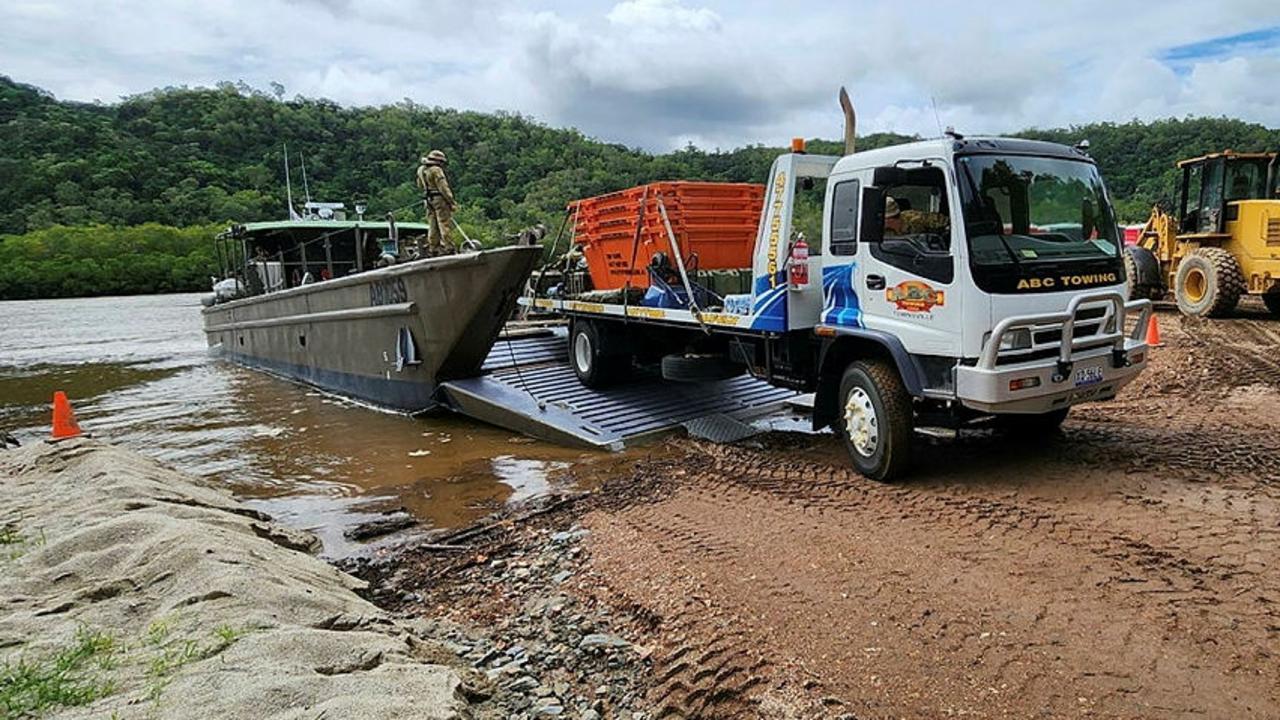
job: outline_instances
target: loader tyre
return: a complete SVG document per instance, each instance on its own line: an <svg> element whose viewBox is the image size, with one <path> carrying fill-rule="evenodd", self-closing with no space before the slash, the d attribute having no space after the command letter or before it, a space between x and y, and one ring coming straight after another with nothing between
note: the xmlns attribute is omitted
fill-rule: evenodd
<svg viewBox="0 0 1280 720"><path fill-rule="evenodd" d="M1234 309L1244 291L1244 278L1238 262L1227 250L1214 247L1200 247L1184 258L1179 265L1175 278L1175 298L1180 311L1189 316L1202 317L1222 317Z"/></svg>
<svg viewBox="0 0 1280 720"><path fill-rule="evenodd" d="M1268 310L1273 316L1280 317L1280 291L1263 294L1262 298L1265 305Z"/></svg>
<svg viewBox="0 0 1280 720"><path fill-rule="evenodd" d="M626 378L630 373L632 366L632 358L630 354L619 350L619 333L593 320L576 319L572 322L569 337L569 355L575 374L584 386L595 389L611 386Z"/></svg>
<svg viewBox="0 0 1280 720"><path fill-rule="evenodd" d="M1158 300L1163 298L1165 292L1158 262L1153 253L1145 248L1134 246L1127 246L1122 253L1126 282L1126 300L1147 299Z"/></svg>
<svg viewBox="0 0 1280 720"><path fill-rule="evenodd" d="M880 360L861 360L853 363L845 370L840 383L839 400L839 415L834 423L856 470L872 480L888 482L902 476L909 465L913 422L912 400L893 364Z"/></svg>

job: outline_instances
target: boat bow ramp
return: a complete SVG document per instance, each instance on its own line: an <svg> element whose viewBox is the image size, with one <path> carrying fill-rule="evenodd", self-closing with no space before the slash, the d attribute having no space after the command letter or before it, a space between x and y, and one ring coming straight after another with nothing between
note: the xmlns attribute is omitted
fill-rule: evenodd
<svg viewBox="0 0 1280 720"><path fill-rule="evenodd" d="M440 382L441 401L451 409L484 422L555 443L617 451L631 442L685 426L692 431L730 439L743 436L747 421L776 411L798 395L794 391L778 388L746 375L716 382L684 383L665 382L656 374L638 374L631 383L606 390L592 390L581 385L569 363L565 329L550 328L519 336L506 335L496 342L477 377Z"/></svg>

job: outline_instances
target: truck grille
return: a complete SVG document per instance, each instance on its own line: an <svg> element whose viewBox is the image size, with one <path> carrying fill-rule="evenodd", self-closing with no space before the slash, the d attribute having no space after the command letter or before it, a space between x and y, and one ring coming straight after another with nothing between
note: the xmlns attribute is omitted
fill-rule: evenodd
<svg viewBox="0 0 1280 720"><path fill-rule="evenodd" d="M1062 337L1062 325L1035 327L1032 332L1032 347L1028 349L1002 351L997 357L996 362L998 366L1056 357L1059 355ZM1086 338L1100 334L1110 315L1108 307L1082 308L1077 314L1077 320L1074 330L1074 338Z"/></svg>
<svg viewBox="0 0 1280 720"><path fill-rule="evenodd" d="M1280 245L1280 218L1269 218L1267 221L1266 234L1265 238L1267 246L1275 247Z"/></svg>

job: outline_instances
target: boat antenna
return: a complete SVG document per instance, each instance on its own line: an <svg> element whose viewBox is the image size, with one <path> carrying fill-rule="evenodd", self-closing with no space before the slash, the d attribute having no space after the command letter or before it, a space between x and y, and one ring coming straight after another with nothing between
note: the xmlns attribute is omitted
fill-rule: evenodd
<svg viewBox="0 0 1280 720"><path fill-rule="evenodd" d="M284 162L286 177L286 188L288 212L288 219L293 220L299 219L292 203L291 185L290 172L288 158L287 143L283 143L284 157Z"/></svg>
<svg viewBox="0 0 1280 720"><path fill-rule="evenodd" d="M300 153L301 170L304 183L304 191L307 203L311 203L311 197L309 192L309 188L305 166L305 154Z"/></svg>
<svg viewBox="0 0 1280 720"><path fill-rule="evenodd" d="M930 97L933 112L938 129L939 137L941 137L944 133L943 127L940 118L937 107L936 98L933 96Z"/></svg>

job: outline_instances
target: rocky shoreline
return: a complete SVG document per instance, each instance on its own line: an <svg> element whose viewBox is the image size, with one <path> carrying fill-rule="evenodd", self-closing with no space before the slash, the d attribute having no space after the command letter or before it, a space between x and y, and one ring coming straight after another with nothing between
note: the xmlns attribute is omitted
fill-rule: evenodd
<svg viewBox="0 0 1280 720"><path fill-rule="evenodd" d="M374 602L404 618L415 618L467 667L478 716L519 720L553 717L638 720L651 718L646 697L652 671L651 650L635 641L636 617L611 607L596 591L600 583L586 564L589 532L577 522L583 501L596 500L594 495L565 498L543 497L513 508L484 526L404 548L381 559L349 559L343 567L370 582L365 594ZM464 533L472 538L460 551L439 550Z"/></svg>

